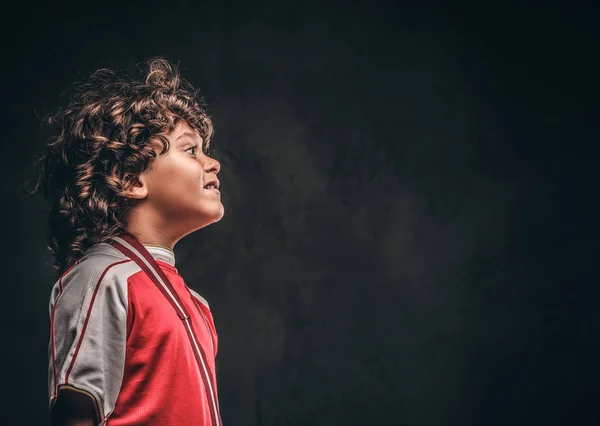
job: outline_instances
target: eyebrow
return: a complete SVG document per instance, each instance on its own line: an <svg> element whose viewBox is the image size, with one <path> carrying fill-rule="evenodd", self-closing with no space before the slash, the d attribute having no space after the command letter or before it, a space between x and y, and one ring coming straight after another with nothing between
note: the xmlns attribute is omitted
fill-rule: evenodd
<svg viewBox="0 0 600 426"><path fill-rule="evenodd" d="M179 140L185 137L189 137L193 139L195 139L198 135L194 133L187 131L177 137L176 140ZM203 139L201 138L200 138L201 140Z"/></svg>
<svg viewBox="0 0 600 426"><path fill-rule="evenodd" d="M196 139L197 136L200 136L196 133L194 133L189 131L185 131L174 140L178 141L183 138L188 137L192 139ZM203 151L207 151L210 147L210 142L211 141L207 142L201 137L200 138L201 142L200 146Z"/></svg>

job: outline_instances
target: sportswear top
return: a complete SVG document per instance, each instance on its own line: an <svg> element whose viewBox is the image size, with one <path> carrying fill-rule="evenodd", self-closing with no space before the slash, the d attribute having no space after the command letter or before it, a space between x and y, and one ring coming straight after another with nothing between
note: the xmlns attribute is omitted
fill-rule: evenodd
<svg viewBox="0 0 600 426"><path fill-rule="evenodd" d="M206 300L186 285L175 266L175 257L172 250L129 240L135 247L151 256L169 282L174 294L190 317L183 320L165 294L142 267L111 243L100 243L88 249L81 258L57 280L51 291L49 307L50 323L48 385L51 410L63 388L83 393L94 401L99 425L174 425L221 426L218 403L215 368L218 341L212 315Z"/></svg>

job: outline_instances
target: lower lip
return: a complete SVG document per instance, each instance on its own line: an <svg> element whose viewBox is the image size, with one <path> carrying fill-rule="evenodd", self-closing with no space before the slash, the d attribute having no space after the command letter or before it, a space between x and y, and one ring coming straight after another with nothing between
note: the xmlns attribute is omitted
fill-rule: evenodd
<svg viewBox="0 0 600 426"><path fill-rule="evenodd" d="M206 189L205 187L205 190L210 191L215 193L220 194L220 191L218 189L214 188Z"/></svg>

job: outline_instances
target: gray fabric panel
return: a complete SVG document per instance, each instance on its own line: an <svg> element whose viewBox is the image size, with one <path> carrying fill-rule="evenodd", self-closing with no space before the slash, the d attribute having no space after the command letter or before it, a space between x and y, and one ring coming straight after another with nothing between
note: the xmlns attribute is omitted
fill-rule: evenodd
<svg viewBox="0 0 600 426"><path fill-rule="evenodd" d="M112 267L108 270L98 288L81 345L69 377L69 384L89 392L96 397L103 418L114 409L123 377L127 331L127 278L141 270L134 262L130 261ZM75 354L96 286L102 274L111 264L127 259L124 255L110 245L102 244L88 251L84 259L63 278L63 293L59 296L60 289L57 282L52 292L50 310L56 303L56 310L54 314L54 335L56 351L56 366L59 386L66 382L66 375ZM52 393L54 386L51 344L49 350L50 359L49 372L49 392L52 404Z"/></svg>

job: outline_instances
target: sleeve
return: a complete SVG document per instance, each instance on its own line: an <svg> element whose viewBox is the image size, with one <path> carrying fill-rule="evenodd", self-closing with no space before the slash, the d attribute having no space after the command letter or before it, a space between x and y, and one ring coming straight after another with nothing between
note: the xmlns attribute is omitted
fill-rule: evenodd
<svg viewBox="0 0 600 426"><path fill-rule="evenodd" d="M51 297L50 310L51 324L49 381L50 411L64 390L73 391L87 396L93 400L99 423L114 409L123 378L127 333L127 276L120 278L112 264L102 268L80 268L71 272L57 283Z"/></svg>

